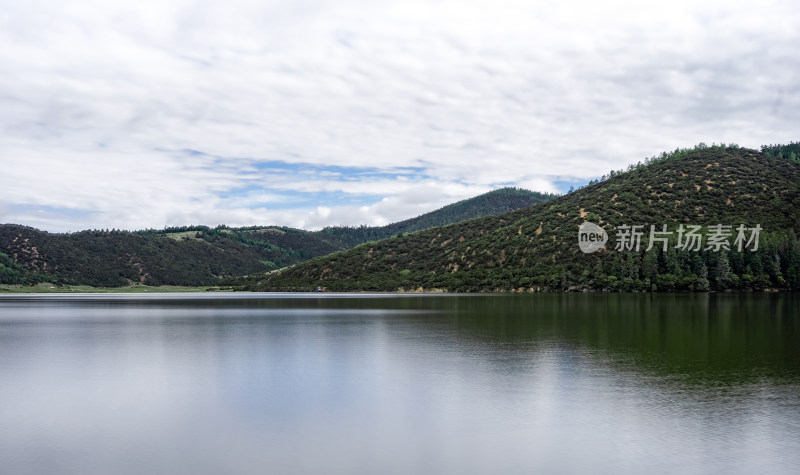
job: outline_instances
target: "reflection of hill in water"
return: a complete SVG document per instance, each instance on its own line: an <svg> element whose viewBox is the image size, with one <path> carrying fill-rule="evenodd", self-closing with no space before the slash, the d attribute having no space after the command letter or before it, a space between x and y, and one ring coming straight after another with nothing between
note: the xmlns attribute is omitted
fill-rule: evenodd
<svg viewBox="0 0 800 475"><path fill-rule="evenodd" d="M641 370L719 381L758 378L768 376L800 377L800 296L793 294L678 294L671 295L632 294L551 294L490 299L458 300L456 306L460 309L452 321L459 331L478 341L521 347L543 345L591 352L598 357L602 354Z"/></svg>
<svg viewBox="0 0 800 475"><path fill-rule="evenodd" d="M93 321L134 323L152 312L154 317L199 324L237 323L268 333L273 324L302 320L328 323L379 325L387 337L410 338L428 345L445 345L459 351L505 353L510 360L524 360L527 354L540 351L560 351L627 366L634 370L701 380L724 382L772 377L800 379L800 293L764 293L699 294L543 294L509 295L283 294L257 297L252 294L218 296L211 294L148 296L122 295L72 296L37 299L39 304L58 306L71 303L82 308L93 308L99 312L80 311L81 318Z"/></svg>
<svg viewBox="0 0 800 475"><path fill-rule="evenodd" d="M706 381L731 382L743 379L754 380L763 377L800 378L800 293L711 293L707 294L572 294L417 296L384 294L312 295L287 295L282 298L193 301L198 306L219 305L226 308L289 310L316 309L319 316L330 315L332 309L344 321L381 317L389 335L413 332L413 338L426 340L432 344L453 345L453 339L464 340L455 346L465 351L478 351L482 348L509 353L509 358L524 358L525 352L568 350L626 365L631 369ZM176 300L174 305L185 305L186 301Z"/></svg>
<svg viewBox="0 0 800 475"><path fill-rule="evenodd" d="M756 380L761 377L800 378L800 294L794 293L701 293L695 294L570 294L421 296L373 295L296 295L275 299L217 300L220 306L279 310L318 309L324 316L330 309L340 316L372 318L380 315L389 335L414 332L414 338L426 340L431 344L453 345L454 339L462 340L456 347L468 352L484 349L509 353L509 358L523 358L526 352L566 350L605 360L609 363L629 365L631 369L706 381L731 382L743 379Z"/></svg>

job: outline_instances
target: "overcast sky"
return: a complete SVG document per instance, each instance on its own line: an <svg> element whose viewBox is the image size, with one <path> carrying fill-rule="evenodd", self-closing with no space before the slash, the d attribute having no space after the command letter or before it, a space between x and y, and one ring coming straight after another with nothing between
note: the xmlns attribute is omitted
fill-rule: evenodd
<svg viewBox="0 0 800 475"><path fill-rule="evenodd" d="M312 229L334 224L382 224L418 215L452 202L507 185L558 192L662 151L704 142L734 142L749 147L800 140L800 3L789 1L614 1L418 0L90 1L0 0L0 222L25 224L52 231L104 228L133 229L194 224L283 225Z"/></svg>

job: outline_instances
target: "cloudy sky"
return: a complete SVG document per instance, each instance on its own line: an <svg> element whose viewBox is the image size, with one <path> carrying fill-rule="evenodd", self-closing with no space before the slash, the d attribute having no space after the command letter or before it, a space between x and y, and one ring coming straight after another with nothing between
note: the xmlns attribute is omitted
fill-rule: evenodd
<svg viewBox="0 0 800 475"><path fill-rule="evenodd" d="M489 0L232 0L222 1L0 0L0 220L57 231L103 228L132 229L192 224L225 225L278 224L313 229L332 224L381 224L414 216L449 203L507 185L558 192L662 151L704 142L734 142L749 147L800 140L800 4L792 1L673 1L668 2Z"/></svg>

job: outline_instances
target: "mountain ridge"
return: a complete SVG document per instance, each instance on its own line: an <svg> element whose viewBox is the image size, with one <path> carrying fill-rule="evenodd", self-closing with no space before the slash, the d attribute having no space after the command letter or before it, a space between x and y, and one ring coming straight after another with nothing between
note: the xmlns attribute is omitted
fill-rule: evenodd
<svg viewBox="0 0 800 475"><path fill-rule="evenodd" d="M312 290L317 287L346 291L446 290L451 291L588 290L721 290L741 288L800 288L800 243L797 239L800 217L800 164L786 152L798 144L753 150L732 146L703 146L675 151L630 167L627 172L614 172L606 179L548 202L497 216L486 217L385 240L303 263L268 276L234 282L243 290ZM674 236L666 252L639 253L604 251L584 255L577 249L579 225L588 221L601 225L611 234L624 224L678 228L679 224L763 226L761 249L753 253L674 250Z"/></svg>
<svg viewBox="0 0 800 475"><path fill-rule="evenodd" d="M485 215L550 199L556 196L525 190L504 188L455 203L411 219L381 227L333 227L317 232L277 226L259 226L239 228L196 226L173 227L159 230L125 231L89 230L72 233L51 233L20 225L0 225L0 283L31 283L43 281L113 287L139 283L151 285L216 285L220 278L264 272L351 247L355 244L457 219L465 214Z"/></svg>

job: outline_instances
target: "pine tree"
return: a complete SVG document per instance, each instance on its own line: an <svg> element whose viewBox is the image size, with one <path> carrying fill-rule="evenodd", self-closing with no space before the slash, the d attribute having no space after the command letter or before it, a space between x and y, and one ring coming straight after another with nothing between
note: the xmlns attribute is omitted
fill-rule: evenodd
<svg viewBox="0 0 800 475"><path fill-rule="evenodd" d="M655 279L658 274L658 252L654 250L650 251L651 252L646 252L643 258L641 274L642 278L650 280L650 282L655 282Z"/></svg>
<svg viewBox="0 0 800 475"><path fill-rule="evenodd" d="M721 251L718 255L713 275L713 279L716 289L726 289L731 284L733 275L731 271L727 253L726 251Z"/></svg>

